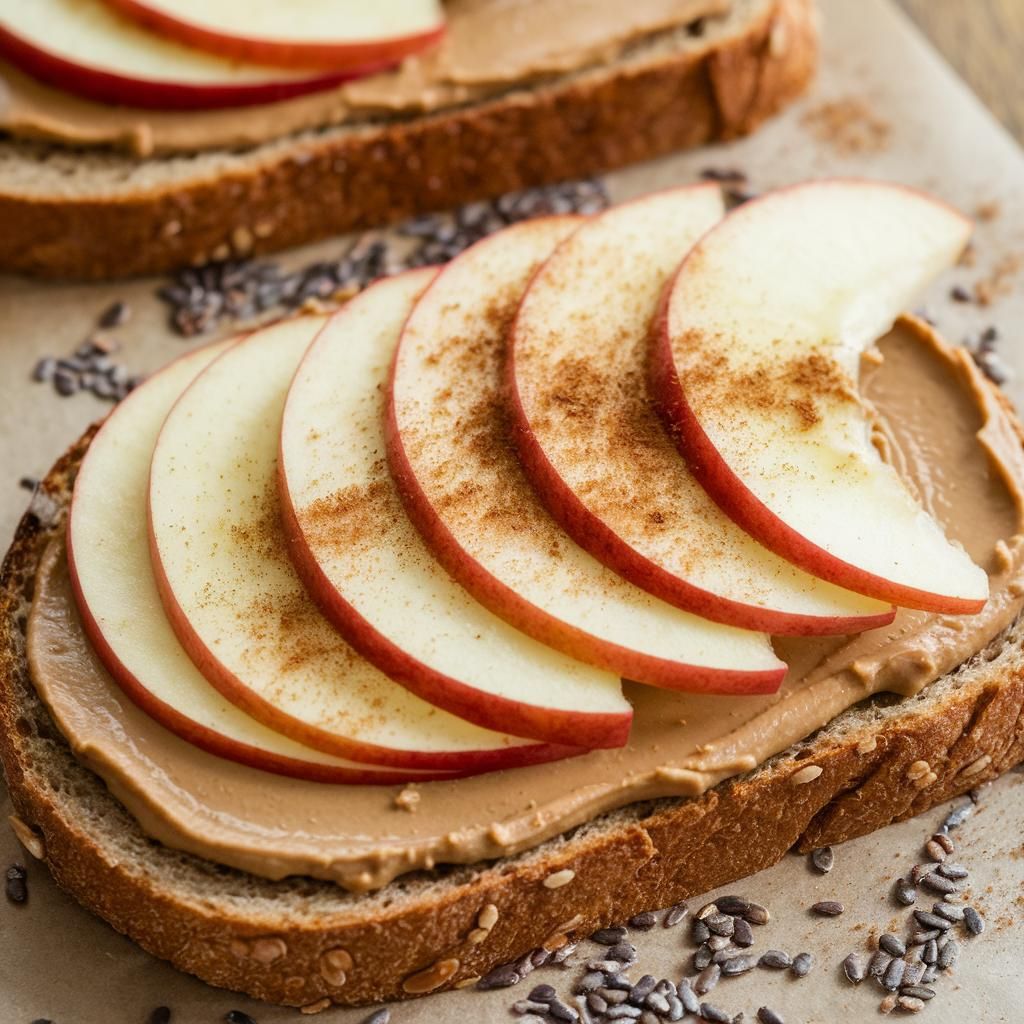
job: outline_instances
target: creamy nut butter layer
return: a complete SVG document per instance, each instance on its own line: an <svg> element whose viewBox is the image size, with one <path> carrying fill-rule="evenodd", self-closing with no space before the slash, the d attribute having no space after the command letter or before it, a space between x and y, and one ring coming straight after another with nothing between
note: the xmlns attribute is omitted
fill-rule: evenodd
<svg viewBox="0 0 1024 1024"><path fill-rule="evenodd" d="M283 778L208 756L163 729L128 701L99 664L82 632L72 598L62 544L52 544L39 574L30 626L29 657L35 683L77 756L99 774L150 835L168 845L270 878L301 874L330 879L353 891L369 891L410 870L442 863L468 863L521 851L608 810L651 797L697 795L731 775L748 770L805 737L857 702L881 690L911 696L979 650L1015 618L1024 604L1024 458L1013 420L964 350L950 350L921 322L906 318L884 339L862 369L862 390L880 452L895 466L926 508L990 575L991 597L980 615L957 617L902 610L891 625L848 638L779 640L775 646L791 670L777 695L739 698L703 697L639 686L626 686L636 714L630 744L624 749L593 752L564 762L412 787L332 786Z"/></svg>

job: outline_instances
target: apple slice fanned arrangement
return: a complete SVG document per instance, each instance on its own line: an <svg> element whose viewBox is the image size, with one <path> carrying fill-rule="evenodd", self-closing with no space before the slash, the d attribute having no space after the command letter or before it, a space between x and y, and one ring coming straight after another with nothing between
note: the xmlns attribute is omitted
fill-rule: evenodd
<svg viewBox="0 0 1024 1024"><path fill-rule="evenodd" d="M329 88L347 80L379 71L437 42L445 29L441 0L306 0L301 3L251 3L241 0L8 0L0 6L0 56L31 76L76 95L106 103L158 109L201 109L266 103Z"/></svg>
<svg viewBox="0 0 1024 1024"><path fill-rule="evenodd" d="M846 634L890 623L897 605L961 614L981 609L988 579L920 506L871 443L868 414L858 395L859 360L917 293L959 256L970 230L964 217L919 193L882 184L830 180L772 193L725 216L717 186L682 187L635 200L593 217L546 217L512 226L481 241L445 266L407 272L373 284L334 315L298 317L192 353L154 375L112 413L91 444L76 482L68 525L69 565L85 631L114 679L152 717L198 747L267 770L329 782L378 784L451 777L550 760L627 743L632 713L620 680L679 690L730 697L777 691L786 671L768 635Z"/></svg>

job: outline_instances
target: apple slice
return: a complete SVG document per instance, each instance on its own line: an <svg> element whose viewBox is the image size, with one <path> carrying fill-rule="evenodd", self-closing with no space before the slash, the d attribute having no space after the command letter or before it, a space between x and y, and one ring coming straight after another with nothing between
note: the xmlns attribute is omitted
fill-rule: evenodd
<svg viewBox="0 0 1024 1024"><path fill-rule="evenodd" d="M649 401L646 383L648 332L663 286L689 247L724 215L721 191L713 184L660 192L605 211L566 239L535 275L520 305L513 328L507 369L515 438L524 469L551 514L582 547L636 585L677 606L719 622L781 634L849 633L888 623L895 613L890 606L839 588L808 575L758 544L719 510L687 468Z"/></svg>
<svg viewBox="0 0 1024 1024"><path fill-rule="evenodd" d="M696 476L722 509L762 544L818 577L878 599L928 611L964 614L979 611L987 597L987 577L960 546L950 542L870 442L868 412L857 394L860 359L937 274L955 262L970 236L971 223L950 207L907 188L860 180L831 180L787 188L740 207L692 249L666 292L651 367L654 392Z"/></svg>
<svg viewBox="0 0 1024 1024"><path fill-rule="evenodd" d="M101 0L21 0L0 10L0 55L30 75L66 91L101 102L159 109L198 109L266 103L324 89L379 68L349 69L315 73L290 71L234 61L192 49L146 31L107 8Z"/></svg>
<svg viewBox="0 0 1024 1024"><path fill-rule="evenodd" d="M322 753L275 733L225 700L196 669L174 634L162 607L151 566L146 523L146 498L151 455L164 417L190 381L233 342L229 340L191 352L157 372L114 409L92 441L76 477L67 531L70 578L86 634L101 661L129 698L167 729L210 753L275 773L325 782L384 784L429 777L414 771L372 767Z"/></svg>
<svg viewBox="0 0 1024 1024"><path fill-rule="evenodd" d="M200 671L226 698L273 730L335 756L404 768L444 770L465 774L565 756L570 748L532 743L477 727L424 702L359 657L318 612L289 563L275 483L280 424L288 386L306 348L327 319L323 316L288 320L249 335L210 364L183 393L163 423L152 458L148 497L151 552L158 590L174 632Z"/></svg>
<svg viewBox="0 0 1024 1024"><path fill-rule="evenodd" d="M447 265L415 306L403 330L393 365L388 408L388 457L408 513L438 559L480 602L527 634L585 662L615 671L632 680L671 688L728 693L774 692L786 670L763 635L712 623L688 614L632 586L575 544L546 512L524 476L509 435L503 380L506 333L531 273L581 222L579 218L554 217L530 221L504 230L476 244Z"/></svg>
<svg viewBox="0 0 1024 1024"><path fill-rule="evenodd" d="M292 68L339 68L396 62L438 40L444 32L444 15L440 0L377 0L372 4L361 0L305 0L301 3L242 0L105 0L109 4L160 35L229 58Z"/></svg>
<svg viewBox="0 0 1024 1024"><path fill-rule="evenodd" d="M437 273L431 268L383 279L352 300L329 321L304 358L289 391L282 424L279 478L284 523L296 569L324 613L359 652L392 678L431 703L479 725L547 741L595 748L625 744L633 712L622 694L618 676L571 659L525 636L481 606L439 566L406 516L387 469L382 412L388 369L403 324L417 297Z"/></svg>

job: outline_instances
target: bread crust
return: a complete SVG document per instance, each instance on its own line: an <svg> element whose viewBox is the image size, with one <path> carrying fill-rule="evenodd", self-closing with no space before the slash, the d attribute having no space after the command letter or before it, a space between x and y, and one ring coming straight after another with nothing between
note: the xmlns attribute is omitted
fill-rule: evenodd
<svg viewBox="0 0 1024 1024"><path fill-rule="evenodd" d="M300 139L266 157L255 150L244 172L196 177L183 187L140 190L111 198L32 197L0 192L0 269L42 276L97 280L154 273L215 258L255 255L536 185L599 173L689 147L746 134L804 90L812 77L819 48L814 0L771 0L740 34L728 36L704 49L616 67L429 116Z"/></svg>
<svg viewBox="0 0 1024 1024"><path fill-rule="evenodd" d="M940 698L876 703L877 713L841 716L849 728L829 730L783 753L752 773L725 782L698 799L670 799L635 805L515 858L436 874L425 890L393 883L376 898L354 898L324 882L309 881L308 892L318 894L318 911L300 913L286 898L295 883L258 881L260 899L216 904L187 882L189 870L229 881L250 877L151 845L152 857L177 858L175 873L119 855L76 807L47 774L32 749L41 737L69 752L33 691L24 658L24 621L34 573L47 542L62 528L73 477L94 431L89 431L59 460L44 481L32 509L22 519L0 573L0 755L17 815L38 835L49 869L66 892L153 954L211 983L276 1003L302 1007L328 998L344 1006L407 998L430 988L432 965L456 966L436 987L445 989L546 944L550 947L645 910L666 906L771 866L788 851L838 843L916 814L991 779L1024 759L1024 644L1017 633L1002 637L951 677ZM76 788L139 833L96 777L79 767ZM494 904L499 921L477 945L469 941L483 907ZM570 883L551 890L543 879L566 868L576 873ZM811 763L823 769L818 778L798 786L791 777Z"/></svg>

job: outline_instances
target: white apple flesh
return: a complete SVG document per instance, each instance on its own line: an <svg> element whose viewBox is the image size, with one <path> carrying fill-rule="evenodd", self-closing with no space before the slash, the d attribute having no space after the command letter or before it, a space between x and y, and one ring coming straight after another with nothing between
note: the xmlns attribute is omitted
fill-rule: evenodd
<svg viewBox="0 0 1024 1024"><path fill-rule="evenodd" d="M281 417L288 387L302 356L327 318L305 317L288 320L249 335L209 365L187 388L164 421L153 454L148 495L150 543L157 586L173 630L200 671L228 699L273 730L335 756L397 767L470 773L563 756L568 751L479 728L419 699L361 658L322 617L290 565L281 521L276 482Z"/></svg>
<svg viewBox="0 0 1024 1024"><path fill-rule="evenodd" d="M431 703L479 725L545 741L591 747L621 746L627 739L632 715L618 676L571 659L527 637L476 602L434 559L404 512L386 465L383 413L388 370L402 326L416 299L437 273L432 268L389 277L369 287L330 319L304 358L289 391L282 424L279 476L282 509L291 557L311 596L350 643L387 675Z"/></svg>
<svg viewBox="0 0 1024 1024"><path fill-rule="evenodd" d="M965 247L972 225L949 206L910 189L862 180L830 180L780 190L739 207L693 249L666 291L651 360L652 389L695 475L723 510L762 544L811 574L877 599L927 611L966 614L980 610L988 596L987 576L923 509L870 441L869 415L857 392L861 358L937 275L954 264Z"/></svg>
<svg viewBox="0 0 1024 1024"><path fill-rule="evenodd" d="M444 12L439 0L309 0L300 3L277 0L105 0L108 4L155 32L194 47L229 58L286 67L334 69L395 62L439 40L444 28Z"/></svg>
<svg viewBox="0 0 1024 1024"><path fill-rule="evenodd" d="M523 474L510 437L503 375L506 333L531 274L582 221L577 218L542 218L509 228L476 244L445 267L415 306L403 330L392 369L388 411L388 458L408 513L433 552L451 574L483 604L527 634L567 654L639 682L679 689L728 693L774 692L786 670L763 635L716 624L686 613L632 586L573 542L547 513Z"/></svg>
<svg viewBox="0 0 1024 1024"><path fill-rule="evenodd" d="M636 585L677 606L716 621L777 634L845 634L886 624L895 614L890 605L844 590L803 572L753 540L716 506L689 470L651 404L646 385L649 331L663 286L691 246L724 215L720 189L713 184L664 191L606 210L562 242L533 278L515 317L507 369L515 438L524 469L551 514L582 547Z"/></svg>
<svg viewBox="0 0 1024 1024"><path fill-rule="evenodd" d="M177 639L164 612L151 568L146 520L146 500L150 461L160 428L169 409L195 376L228 347L230 340L188 353L149 378L113 410L90 444L75 481L67 532L70 577L83 625L95 651L115 681L134 702L167 729L208 752L261 769L290 776L335 783L392 783L425 777L420 773L372 766L330 756L290 740L246 715L215 690L195 667Z"/></svg>
<svg viewBox="0 0 1024 1024"><path fill-rule="evenodd" d="M229 59L199 51L149 32L111 10L100 0L16 0L0 8L0 56L31 76L70 93L105 103L157 109L201 109L267 103L331 87L358 75L352 68L323 72L296 72Z"/></svg>

